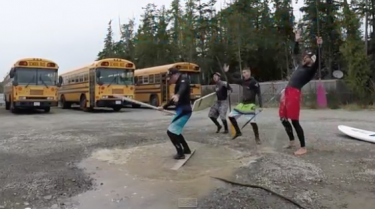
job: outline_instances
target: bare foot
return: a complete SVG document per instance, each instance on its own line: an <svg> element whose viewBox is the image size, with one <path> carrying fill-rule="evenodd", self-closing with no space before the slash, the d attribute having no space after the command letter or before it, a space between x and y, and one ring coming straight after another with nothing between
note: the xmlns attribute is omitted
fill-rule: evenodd
<svg viewBox="0 0 375 209"><path fill-rule="evenodd" d="M294 141L290 141L289 145L284 146L285 149L290 149L294 147L295 147L295 145Z"/></svg>
<svg viewBox="0 0 375 209"><path fill-rule="evenodd" d="M301 148L299 149L295 152L293 153L298 156L299 155L303 155L307 153L307 152L306 148Z"/></svg>

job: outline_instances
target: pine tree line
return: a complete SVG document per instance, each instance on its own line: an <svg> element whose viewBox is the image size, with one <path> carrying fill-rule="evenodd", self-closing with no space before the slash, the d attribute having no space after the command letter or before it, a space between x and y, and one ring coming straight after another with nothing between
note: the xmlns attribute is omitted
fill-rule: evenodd
<svg viewBox="0 0 375 209"><path fill-rule="evenodd" d="M371 77L375 77L375 35L374 31L375 7L375 0L353 0L349 3L345 0L306 0L304 6L300 9L303 14L302 20L296 22L293 13L292 1L288 0L238 0L228 5L220 11L215 11L216 0L173 0L168 10L164 5L159 7L154 4L146 4L139 27L135 27L135 20L131 19L121 26L121 40L113 41L111 24L109 24L108 31L103 50L98 54L98 59L111 57L128 59L136 63L137 68L142 68L184 61L196 63L201 66L205 84L213 73L220 70L220 63L229 63L233 73L239 73L242 68L246 66L251 67L253 75L260 81L265 81L285 79L293 68L292 51L294 40L294 31L297 27L302 29L304 39L303 48L316 48L315 36L322 36L324 40L322 57L324 61L322 69L317 78L328 79L333 78L332 71L339 70L344 71L345 78L350 88L362 95L366 95L372 87ZM366 41L361 30L361 20L364 16L368 17L366 27L370 32ZM270 4L274 4L274 9L270 9Z"/></svg>

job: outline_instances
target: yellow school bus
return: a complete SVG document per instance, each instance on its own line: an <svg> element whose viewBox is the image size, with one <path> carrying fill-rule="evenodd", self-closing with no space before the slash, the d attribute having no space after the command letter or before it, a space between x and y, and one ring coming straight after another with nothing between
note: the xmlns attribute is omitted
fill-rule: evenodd
<svg viewBox="0 0 375 209"><path fill-rule="evenodd" d="M106 107L113 108L114 111L120 111L125 102L114 96L119 95L125 97L134 98L134 74L135 66L133 62L123 59L109 58L100 60L86 66L60 75L59 80L61 86L58 91L59 100L63 109L71 108L71 104L78 104L82 110L89 111L96 107Z"/></svg>
<svg viewBox="0 0 375 209"><path fill-rule="evenodd" d="M42 109L46 112L50 112L51 107L57 106L58 102L57 95L58 79L57 75L59 66L54 62L50 60L38 58L26 58L17 61L13 66L3 81L5 106L6 109L15 112L19 109Z"/></svg>
<svg viewBox="0 0 375 209"><path fill-rule="evenodd" d="M201 97L201 92L200 75L200 68L197 64L185 62L180 62L161 66L151 67L152 68L137 69L135 72L135 81L136 85L135 90L135 99L142 102L157 106L165 104L173 96L174 90L174 84L168 84L166 77L167 72L171 68L175 68L179 69L183 73L189 75L191 83L191 98L192 102ZM133 104L132 107L139 107L139 105Z"/></svg>

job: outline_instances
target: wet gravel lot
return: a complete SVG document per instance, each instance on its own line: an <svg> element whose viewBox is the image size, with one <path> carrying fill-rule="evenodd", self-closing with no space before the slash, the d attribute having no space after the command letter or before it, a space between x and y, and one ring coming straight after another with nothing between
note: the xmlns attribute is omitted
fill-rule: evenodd
<svg viewBox="0 0 375 209"><path fill-rule="evenodd" d="M79 204L72 204L70 199L84 192L100 188L100 182L95 181L95 177L81 168L77 167L78 163L89 156L95 149L129 148L141 145L166 142L165 131L171 117L151 110L125 108L120 114L105 110L87 113L76 110L68 110L54 109L48 114L32 112L26 112L14 115L1 108L0 113L0 135L0 208L12 209L38 208L80 208ZM341 110L303 110L301 124L305 130L309 154L301 157L294 157L291 150L285 150L281 148L287 141L287 137L277 117L277 109L266 109L258 118L263 146L256 148L250 125L244 132L244 136L233 141L227 136L214 134L214 129L210 121L206 118L207 112L203 111L193 115L185 131L186 140L217 146L226 146L245 153L258 156L257 160L239 168L233 175L225 177L237 182L262 185L295 200L306 208L374 208L375 200L373 196L375 192L374 185L375 180L374 145L349 139L339 134L337 125L342 124L370 130L374 128L373 112L362 111L358 112L348 112ZM297 207L263 190L225 184L198 199L198 208L207 209L273 208L278 209L296 208ZM175 209L177 205L165 205L166 209Z"/></svg>

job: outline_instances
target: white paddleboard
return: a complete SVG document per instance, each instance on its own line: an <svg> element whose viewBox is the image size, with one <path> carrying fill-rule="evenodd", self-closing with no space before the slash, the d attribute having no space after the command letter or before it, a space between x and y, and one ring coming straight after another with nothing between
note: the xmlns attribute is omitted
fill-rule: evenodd
<svg viewBox="0 0 375 209"><path fill-rule="evenodd" d="M341 132L349 136L357 139L360 140L368 142L375 143L375 132L355 128L343 125L339 125L338 128Z"/></svg>

